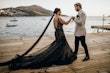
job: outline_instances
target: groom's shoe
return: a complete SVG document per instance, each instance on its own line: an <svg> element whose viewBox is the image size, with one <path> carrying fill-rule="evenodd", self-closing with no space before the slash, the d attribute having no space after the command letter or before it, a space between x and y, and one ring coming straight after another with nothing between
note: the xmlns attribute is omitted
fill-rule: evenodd
<svg viewBox="0 0 110 73"><path fill-rule="evenodd" d="M86 57L81 61L86 61L90 59L90 57Z"/></svg>

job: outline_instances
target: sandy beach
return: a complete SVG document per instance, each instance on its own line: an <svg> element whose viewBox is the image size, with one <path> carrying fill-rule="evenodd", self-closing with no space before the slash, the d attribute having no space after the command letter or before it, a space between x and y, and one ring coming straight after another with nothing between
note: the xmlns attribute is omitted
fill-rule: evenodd
<svg viewBox="0 0 110 73"><path fill-rule="evenodd" d="M90 55L90 60L85 62L82 61L82 60L84 57L85 56L84 51L81 45L80 43L80 45L78 53L78 59L71 64L67 65L55 66L49 67L45 67L38 69L26 69L16 70L12 71L14 70L10 70L9 71L8 66L1 66L0 69L0 73L110 73L110 32L106 32L102 33L95 33L87 34L87 39L86 39ZM16 54L20 54L20 55L26 51L37 39L39 37L34 36L32 37L26 37L18 38L8 39L4 39L0 40L0 62L4 62L11 59L15 57ZM48 45L54 41L54 36L44 36L38 44L28 55L32 53L37 51L38 52L44 47ZM70 46L71 46L72 50L74 50L74 36L72 35L66 35L66 37Z"/></svg>

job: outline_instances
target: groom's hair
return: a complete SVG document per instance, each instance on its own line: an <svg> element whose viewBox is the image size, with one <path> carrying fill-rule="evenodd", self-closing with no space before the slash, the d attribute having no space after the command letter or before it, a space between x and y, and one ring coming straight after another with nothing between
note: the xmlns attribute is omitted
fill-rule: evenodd
<svg viewBox="0 0 110 73"><path fill-rule="evenodd" d="M82 10L82 6L81 3L75 3L74 6L79 6Z"/></svg>

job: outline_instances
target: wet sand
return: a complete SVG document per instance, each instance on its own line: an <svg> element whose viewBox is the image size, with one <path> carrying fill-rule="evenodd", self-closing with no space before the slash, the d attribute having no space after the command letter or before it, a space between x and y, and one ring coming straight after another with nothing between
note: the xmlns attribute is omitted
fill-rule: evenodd
<svg viewBox="0 0 110 73"><path fill-rule="evenodd" d="M8 66L1 66L0 69L0 73L110 73L110 32L106 32L104 33L95 33L87 34L87 38L86 40L88 47L90 55L90 57L91 57L89 61L83 62L82 60L84 57L85 56L84 51L81 45L80 43L80 45L78 53L78 59L71 64L67 65L55 66L56 65L49 67L45 67L38 69L27 69L15 70L13 71L8 69ZM35 41L39 37L34 36L32 37L16 38L10 39L6 39L0 40L0 62L3 62L9 60L14 57L15 57L16 54L20 54L20 55L26 51ZM38 44L29 54L30 54L36 51L38 52L44 47L48 45L55 39L54 36L44 36L40 42ZM73 51L74 49L74 36L72 35L66 35L68 42L72 49Z"/></svg>

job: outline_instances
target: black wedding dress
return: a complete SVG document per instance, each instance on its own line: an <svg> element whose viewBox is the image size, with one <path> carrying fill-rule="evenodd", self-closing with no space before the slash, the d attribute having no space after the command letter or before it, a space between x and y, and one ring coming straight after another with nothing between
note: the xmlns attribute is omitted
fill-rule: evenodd
<svg viewBox="0 0 110 73"><path fill-rule="evenodd" d="M33 68L37 68L46 67L54 65L63 65L72 63L76 58L76 57L75 53L74 55L69 45L68 44L67 39L66 41L65 35L63 29L63 23L62 25L59 21L58 26L55 31L55 40L48 46L44 48L42 52L36 53L33 54L28 56L22 57L20 59L16 60L10 64L9 65L9 69L13 70L20 69Z"/></svg>

